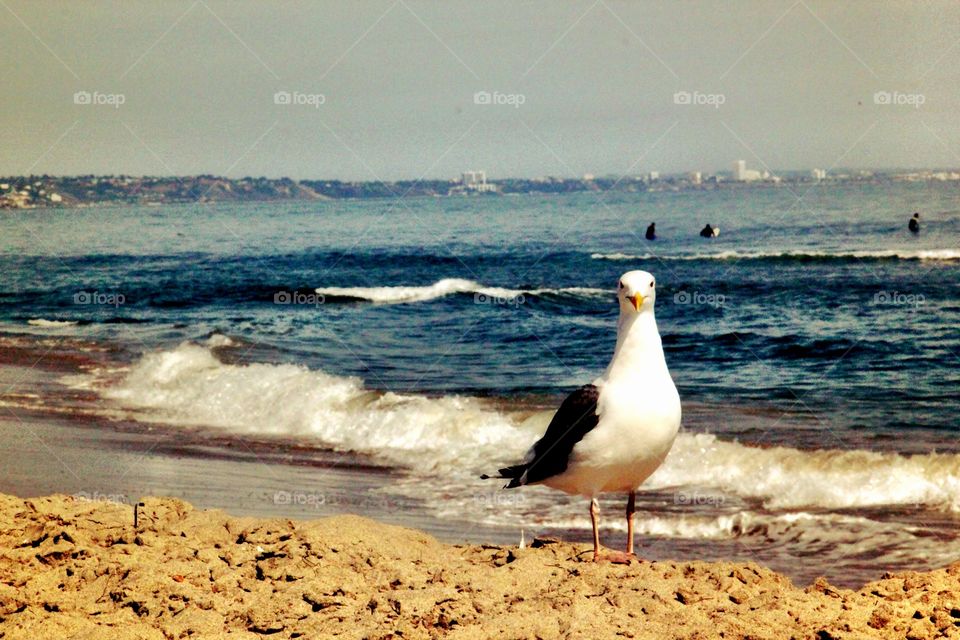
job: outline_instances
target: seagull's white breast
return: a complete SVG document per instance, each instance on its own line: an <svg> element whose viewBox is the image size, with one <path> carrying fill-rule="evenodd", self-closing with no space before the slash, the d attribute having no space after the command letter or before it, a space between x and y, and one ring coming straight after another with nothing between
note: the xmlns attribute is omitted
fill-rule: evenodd
<svg viewBox="0 0 960 640"><path fill-rule="evenodd" d="M602 492L626 492L636 490L662 463L672 446L681 422L681 407L677 390L668 375L668 384L652 384L650 380L643 381L626 379L605 383L600 393L599 422L574 448L567 471L556 478L559 488L578 494L594 496Z"/></svg>

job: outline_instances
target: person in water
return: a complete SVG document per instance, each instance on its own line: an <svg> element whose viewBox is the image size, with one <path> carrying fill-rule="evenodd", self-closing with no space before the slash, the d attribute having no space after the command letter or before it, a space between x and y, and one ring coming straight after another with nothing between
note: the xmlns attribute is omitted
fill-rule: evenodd
<svg viewBox="0 0 960 640"><path fill-rule="evenodd" d="M651 240L651 241L656 239L655 227L655 223L652 223L647 227L645 236L647 240Z"/></svg>
<svg viewBox="0 0 960 640"><path fill-rule="evenodd" d="M706 224L706 225L701 231L699 235L705 238L713 238L715 235L714 229L712 228L710 224Z"/></svg>
<svg viewBox="0 0 960 640"><path fill-rule="evenodd" d="M919 233L920 229L919 218L919 213L915 212L912 217L909 221L908 226L909 230L914 233Z"/></svg>

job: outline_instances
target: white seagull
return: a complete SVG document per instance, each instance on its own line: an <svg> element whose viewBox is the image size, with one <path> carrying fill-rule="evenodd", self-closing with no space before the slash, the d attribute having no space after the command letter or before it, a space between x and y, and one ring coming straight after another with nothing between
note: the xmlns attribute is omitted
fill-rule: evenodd
<svg viewBox="0 0 960 640"><path fill-rule="evenodd" d="M650 273L638 270L625 273L618 283L619 316L617 341L613 356L605 372L590 384L580 387L564 400L542 437L534 444L520 464L500 469L498 477L511 479L505 488L539 484L591 499L590 512L593 530L594 561L605 559L616 562L629 562L634 556L633 524L636 490L663 462L671 448L681 423L681 405L679 395L667 367L654 315L655 279ZM626 508L627 528L626 553L611 552L601 555L598 526L599 512L598 495L605 492L624 492L629 495Z"/></svg>

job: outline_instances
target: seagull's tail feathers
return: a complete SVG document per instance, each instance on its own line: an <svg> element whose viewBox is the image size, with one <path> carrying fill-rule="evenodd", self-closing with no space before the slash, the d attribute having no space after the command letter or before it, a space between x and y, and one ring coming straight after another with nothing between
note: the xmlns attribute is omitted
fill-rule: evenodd
<svg viewBox="0 0 960 640"><path fill-rule="evenodd" d="M511 480L504 488L515 488L526 484L526 478L527 464L521 464L498 469L498 476L492 476L485 474L481 475L481 479L500 478L506 478Z"/></svg>

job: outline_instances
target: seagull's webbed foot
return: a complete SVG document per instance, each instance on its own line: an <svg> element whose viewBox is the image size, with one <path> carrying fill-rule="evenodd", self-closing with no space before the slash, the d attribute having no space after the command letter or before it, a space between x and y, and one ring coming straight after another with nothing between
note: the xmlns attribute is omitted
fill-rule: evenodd
<svg viewBox="0 0 960 640"><path fill-rule="evenodd" d="M590 505L590 514L592 523L594 548L593 557L593 562L608 562L616 564L629 564L634 561L640 561L633 551L632 535L633 536L632 514L634 501L632 492L628 507L628 543L626 552L610 550L600 545L599 534L599 504L596 499L592 499Z"/></svg>
<svg viewBox="0 0 960 640"><path fill-rule="evenodd" d="M603 549L594 553L593 562L608 562L614 564L630 564L633 562L640 562L641 560L637 557L635 553L628 553L621 551L616 551L607 549Z"/></svg>

